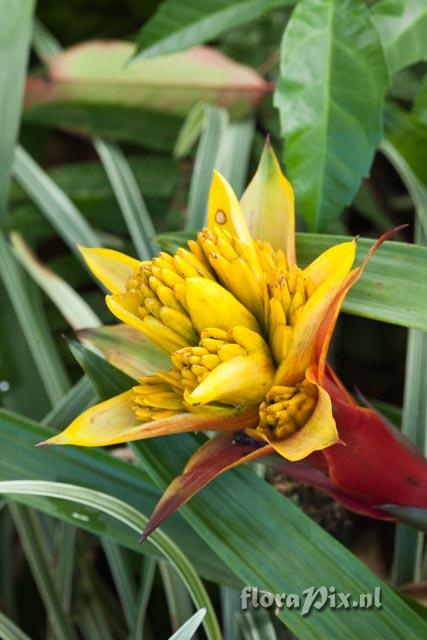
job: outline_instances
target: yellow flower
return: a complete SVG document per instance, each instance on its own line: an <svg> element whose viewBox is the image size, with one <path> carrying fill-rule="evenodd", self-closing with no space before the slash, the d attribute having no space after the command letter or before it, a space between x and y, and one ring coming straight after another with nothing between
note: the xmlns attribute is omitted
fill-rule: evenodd
<svg viewBox="0 0 427 640"><path fill-rule="evenodd" d="M163 252L151 260L141 262L113 250L80 248L88 266L109 293L106 298L107 307L121 321L140 331L170 356L170 369L139 378L139 384L127 392L89 409L60 434L48 440L50 444L105 445L178 432L208 430L239 432L259 443L259 453L274 450L292 462L339 441L328 392L322 386L326 352L338 310L346 291L361 273L361 268L351 271L355 256L355 242L344 242L329 249L303 270L296 265L294 238L294 198L292 188L281 172L273 152L267 144L256 174L239 203L229 183L215 171L209 195L207 225L188 246L172 255Z"/></svg>

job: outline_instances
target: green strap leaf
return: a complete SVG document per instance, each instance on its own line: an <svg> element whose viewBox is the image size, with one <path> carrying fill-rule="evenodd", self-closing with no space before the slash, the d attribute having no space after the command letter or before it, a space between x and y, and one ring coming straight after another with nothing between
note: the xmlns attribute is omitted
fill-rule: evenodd
<svg viewBox="0 0 427 640"><path fill-rule="evenodd" d="M56 585L55 585L42 535L36 515L29 509L13 503L9 506L15 524L18 530L30 567L56 636L60 640L76 640L77 636L71 622L70 618L61 606L61 598Z"/></svg>
<svg viewBox="0 0 427 640"><path fill-rule="evenodd" d="M105 142L99 139L94 139L94 145L103 164L118 202L139 258L143 260L150 259L157 251L157 246L154 242L155 230L148 211L131 168L119 146L113 143Z"/></svg>
<svg viewBox="0 0 427 640"><path fill-rule="evenodd" d="M14 148L19 127L22 95L25 78L31 34L34 0L15 0L12 4L6 0L0 0L0 13L2 17L0 24L0 53L1 63L0 86L0 129L1 133L0 156L0 218L5 215L9 190L10 170Z"/></svg>
<svg viewBox="0 0 427 640"><path fill-rule="evenodd" d="M359 0L301 0L294 11L286 29L282 44L280 79L275 94L275 103L280 113L282 134L285 138L285 162L290 179L296 192L297 208L305 218L310 231L326 229L329 223L338 217L343 207L352 200L362 179L368 173L377 145L382 137L382 113L383 99L389 78L379 37L371 21L368 7Z"/></svg>
<svg viewBox="0 0 427 640"><path fill-rule="evenodd" d="M54 434L53 430L42 426L18 414L0 409L0 480L11 480L25 477L35 480L62 480L67 483L83 485L98 491L105 491L131 504L144 513L151 513L161 493L153 485L143 470L120 460L105 451L88 448L62 447L43 447L35 450L34 445ZM114 520L100 514L96 516L89 510L77 509L70 503L65 504L37 497L19 496L19 501L98 536L107 536L116 542L141 554L159 557L149 541L139 546L137 537ZM200 575L217 583L235 585L238 589L239 583L230 571L178 515L171 519L163 528L175 541L184 552L190 555ZM86 399L83 395L79 412L84 411ZM76 402L73 398L72 410L76 411ZM62 407L61 415L66 416L66 409ZM57 427L64 428L68 420Z"/></svg>
<svg viewBox="0 0 427 640"><path fill-rule="evenodd" d="M381 0L374 4L371 10L373 21L381 39L389 71L391 75L416 62L427 59L427 6L425 0Z"/></svg>
<svg viewBox="0 0 427 640"><path fill-rule="evenodd" d="M76 244L81 244L85 246L98 247L103 244L77 208L68 197L52 180L47 174L23 148L18 146L15 151L13 170L14 176L31 198L35 202L57 232L74 253L80 257Z"/></svg>
<svg viewBox="0 0 427 640"><path fill-rule="evenodd" d="M74 331L84 328L93 328L100 325L100 321L89 305L84 300L68 283L51 270L45 265L39 261L37 257L26 243L21 235L13 232L10 239L16 256L32 278L48 296L62 314Z"/></svg>
<svg viewBox="0 0 427 640"><path fill-rule="evenodd" d="M196 631L202 622L206 615L206 609L203 608L198 611L181 626L168 640L190 640L193 638Z"/></svg>
<svg viewBox="0 0 427 640"><path fill-rule="evenodd" d="M0 482L0 493L8 495L14 495L18 494L46 496L72 502L94 508L115 518L137 533L141 533L147 521L146 517L128 504L107 494L82 487L56 482L41 481L37 482L21 480L21 481ZM176 569L179 573L191 596L195 605L206 609L206 617L204 621L204 627L209 640L221 640L221 634L212 604L202 582L190 562L171 539L159 530L151 537L151 542Z"/></svg>
<svg viewBox="0 0 427 640"><path fill-rule="evenodd" d="M68 389L69 383L67 374L59 355L48 326L38 291L34 287L17 261L2 232L0 232L0 273L24 335L40 376L42 380L49 398L53 404L58 403Z"/></svg>
<svg viewBox="0 0 427 640"><path fill-rule="evenodd" d="M152 19L145 24L140 33L137 45L137 53L146 58L158 56L173 52L180 51L215 38L222 33L227 30L256 18L270 10L276 7L294 4L294 0L205 0L201 3L197 0L167 0L162 3Z"/></svg>
<svg viewBox="0 0 427 640"><path fill-rule="evenodd" d="M212 172L216 165L216 159L221 140L225 134L228 122L228 115L225 109L209 105L205 105L204 116L203 131L198 146L192 176L189 196L188 213L185 226L187 231L193 231L198 230L204 226L206 222L206 213L208 194L210 185L212 178Z"/></svg>
<svg viewBox="0 0 427 640"><path fill-rule="evenodd" d="M221 476L205 488L180 510L184 517L245 584L274 593L301 593L312 585L333 585L338 592L351 593L354 599L379 587L381 591L382 607L371 610L347 609L344 617L330 608L323 608L321 615L302 616L300 609L284 609L277 615L292 633L305 640L334 637L343 640L353 640L355 627L360 637L417 639L427 631L427 625L388 587L352 554L272 487L249 469L240 467ZM200 442L195 436L187 434L176 437L161 438L145 441L143 446L135 444L131 447L162 491L183 467Z"/></svg>
<svg viewBox="0 0 427 640"><path fill-rule="evenodd" d="M3 640L30 640L30 638L9 619L5 615L0 612L0 635Z"/></svg>

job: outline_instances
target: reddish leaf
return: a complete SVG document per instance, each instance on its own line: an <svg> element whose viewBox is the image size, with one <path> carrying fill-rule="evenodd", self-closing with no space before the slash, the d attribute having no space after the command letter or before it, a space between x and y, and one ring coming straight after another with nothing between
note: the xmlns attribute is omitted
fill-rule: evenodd
<svg viewBox="0 0 427 640"><path fill-rule="evenodd" d="M183 474L174 479L167 489L158 503L147 524L141 539L143 541L168 517L172 514L212 480L223 472L236 466L267 454L273 451L271 447L237 432L225 432L214 437L201 446L190 459L185 468Z"/></svg>
<svg viewBox="0 0 427 640"><path fill-rule="evenodd" d="M335 445L323 451L329 467L329 477L334 487L361 499L370 507L384 504L391 504L427 508L427 461L404 436L372 409L350 405L338 399L333 399L333 409L340 436L346 446Z"/></svg>
<svg viewBox="0 0 427 640"><path fill-rule="evenodd" d="M80 109L84 107L101 103L107 108L116 105L185 117L193 106L202 100L225 107L238 117L248 114L265 94L271 91L272 86L253 70L232 60L220 52L208 47L200 46L183 52L148 60L130 61L133 51L132 43L110 40L88 42L69 48L47 60L48 80L32 77L27 84L25 102L27 109L47 103L74 104Z"/></svg>

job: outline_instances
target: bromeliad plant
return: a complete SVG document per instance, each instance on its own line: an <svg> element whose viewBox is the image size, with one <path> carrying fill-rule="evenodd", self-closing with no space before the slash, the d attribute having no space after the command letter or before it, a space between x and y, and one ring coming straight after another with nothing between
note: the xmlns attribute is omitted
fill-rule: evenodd
<svg viewBox="0 0 427 640"><path fill-rule="evenodd" d="M87 410L62 432L43 443L101 446L191 431L220 432L203 444L189 461L182 475L173 481L158 504L143 535L148 536L161 522L222 471L266 455L289 475L321 489L355 511L380 518L388 518L386 504L427 507L427 462L373 409L358 405L325 361L337 317L347 291L359 280L370 257L393 232L382 235L358 268L354 268L356 240L331 247L304 269L297 266L295 251L294 198L291 186L282 173L272 150L267 143L258 170L239 203L228 182L215 172L209 194L207 227L173 256L163 252L147 262L107 249L81 248L88 267L111 293L105 297L109 310L121 321L141 332L170 355L170 368L150 376L142 375L134 388Z"/></svg>

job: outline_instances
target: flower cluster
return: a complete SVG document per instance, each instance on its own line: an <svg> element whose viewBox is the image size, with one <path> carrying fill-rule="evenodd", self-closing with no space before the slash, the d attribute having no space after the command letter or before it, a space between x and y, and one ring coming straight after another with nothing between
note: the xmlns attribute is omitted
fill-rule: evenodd
<svg viewBox="0 0 427 640"><path fill-rule="evenodd" d="M107 307L119 320L145 335L171 357L169 369L147 376L143 370L137 384L131 390L87 410L64 431L50 439L48 443L99 446L188 431L220 431L217 436L207 441L190 461L182 476L175 480L155 509L147 534L169 514L221 471L268 453L278 454L287 471L345 501L330 478L340 476L343 433L338 418L342 418L344 431L348 431L348 407L353 407L350 420L360 411L326 363L326 355L339 310L347 291L360 277L370 255L388 235L381 238L358 268L353 268L356 251L355 240L333 245L305 268L300 268L295 260L294 201L292 189L282 173L271 148L267 145L257 172L240 203L226 180L218 173L214 173L207 209L207 225L187 247L178 249L174 255L162 252L151 260L142 262L110 249L81 248L89 268L110 292L106 298ZM361 500L356 488L356 497L346 498L348 506L379 516L373 501ZM373 436L385 428L382 421ZM315 452L324 452L321 462Z"/></svg>

